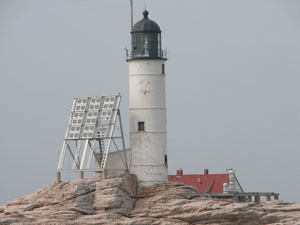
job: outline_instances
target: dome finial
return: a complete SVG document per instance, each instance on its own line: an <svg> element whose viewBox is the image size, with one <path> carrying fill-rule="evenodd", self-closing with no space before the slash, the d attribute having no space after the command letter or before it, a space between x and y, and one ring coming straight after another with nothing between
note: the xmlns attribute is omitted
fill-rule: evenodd
<svg viewBox="0 0 300 225"><path fill-rule="evenodd" d="M144 17L144 18L148 19L149 12L146 10L145 9L143 13Z"/></svg>

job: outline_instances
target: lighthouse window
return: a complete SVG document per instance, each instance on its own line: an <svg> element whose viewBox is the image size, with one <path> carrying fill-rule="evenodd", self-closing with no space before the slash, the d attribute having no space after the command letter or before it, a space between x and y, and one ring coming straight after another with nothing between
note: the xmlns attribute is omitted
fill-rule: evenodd
<svg viewBox="0 0 300 225"><path fill-rule="evenodd" d="M145 131L144 122L138 122L138 131Z"/></svg>
<svg viewBox="0 0 300 225"><path fill-rule="evenodd" d="M162 74L166 73L165 72L165 64L162 64Z"/></svg>

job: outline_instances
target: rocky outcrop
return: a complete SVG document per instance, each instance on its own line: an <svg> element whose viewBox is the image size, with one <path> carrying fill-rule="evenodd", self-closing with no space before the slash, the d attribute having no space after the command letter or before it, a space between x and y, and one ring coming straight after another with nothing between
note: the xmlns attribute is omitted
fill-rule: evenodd
<svg viewBox="0 0 300 225"><path fill-rule="evenodd" d="M12 224L17 225L36 225L40 224L55 225L63 225L67 224L80 225L88 224L89 225L111 224L134 225L152 224L161 225L179 225L200 224L223 225L239 225L282 224L286 225L293 224L300 224L300 203L286 203L278 200L258 203L240 203L229 200L219 200L201 197L193 187L186 186L176 183L169 183L147 187L137 187L136 177L132 175L124 175L105 179L99 176L83 180L77 180L70 182L63 182L59 184L52 184L34 194L23 197L0 207L0 225Z"/></svg>

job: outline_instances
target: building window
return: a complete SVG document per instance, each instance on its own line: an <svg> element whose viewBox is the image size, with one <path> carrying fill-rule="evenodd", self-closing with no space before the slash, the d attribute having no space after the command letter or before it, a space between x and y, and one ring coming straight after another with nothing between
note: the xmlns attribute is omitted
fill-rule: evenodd
<svg viewBox="0 0 300 225"><path fill-rule="evenodd" d="M138 131L145 131L145 124L144 126L145 122L138 122Z"/></svg>
<svg viewBox="0 0 300 225"><path fill-rule="evenodd" d="M165 160L165 167L168 168L168 161L167 156L166 154L164 158Z"/></svg>
<svg viewBox="0 0 300 225"><path fill-rule="evenodd" d="M162 64L162 74L166 73L165 72L165 64Z"/></svg>

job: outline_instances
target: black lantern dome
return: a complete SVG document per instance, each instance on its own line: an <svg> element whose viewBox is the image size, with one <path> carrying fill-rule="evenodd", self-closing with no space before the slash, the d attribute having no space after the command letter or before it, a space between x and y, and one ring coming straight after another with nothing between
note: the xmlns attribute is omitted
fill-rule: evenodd
<svg viewBox="0 0 300 225"><path fill-rule="evenodd" d="M136 23L133 27L132 32L152 32L161 33L161 31L159 25L155 22L151 20L148 18L149 12L146 10L143 12L144 18Z"/></svg>
<svg viewBox="0 0 300 225"><path fill-rule="evenodd" d="M161 48L161 31L159 25L155 22L151 20L148 18L149 12L146 10L143 12L144 18L136 23L133 27L131 32L132 38L132 49L131 54L128 60L145 59L164 59L163 56L163 52Z"/></svg>

